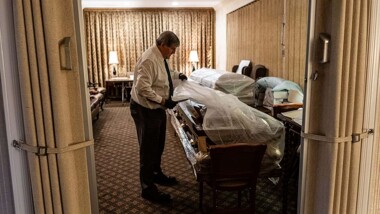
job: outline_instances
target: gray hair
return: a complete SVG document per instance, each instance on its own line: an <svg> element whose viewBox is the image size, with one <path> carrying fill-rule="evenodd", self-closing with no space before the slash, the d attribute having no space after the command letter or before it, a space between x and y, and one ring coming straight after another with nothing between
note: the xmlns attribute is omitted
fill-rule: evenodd
<svg viewBox="0 0 380 214"><path fill-rule="evenodd" d="M171 31L165 31L160 34L160 35L156 40L156 45L158 46L160 45L173 46L173 45L177 47L180 45L180 41L176 35Z"/></svg>

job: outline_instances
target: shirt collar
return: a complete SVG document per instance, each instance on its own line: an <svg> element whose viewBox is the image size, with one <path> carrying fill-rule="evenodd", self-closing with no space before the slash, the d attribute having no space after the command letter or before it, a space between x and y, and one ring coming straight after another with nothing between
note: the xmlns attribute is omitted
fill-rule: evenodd
<svg viewBox="0 0 380 214"><path fill-rule="evenodd" d="M153 50L154 53L158 58L159 59L162 61L165 60L160 51L158 47L156 46L158 45L154 45Z"/></svg>

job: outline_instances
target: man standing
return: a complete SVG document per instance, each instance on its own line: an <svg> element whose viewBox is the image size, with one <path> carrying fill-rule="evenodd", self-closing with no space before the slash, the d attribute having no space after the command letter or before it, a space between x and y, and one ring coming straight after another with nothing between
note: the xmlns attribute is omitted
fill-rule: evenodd
<svg viewBox="0 0 380 214"><path fill-rule="evenodd" d="M169 203L171 200L171 196L158 190L155 183L168 186L174 185L178 183L175 177L167 176L162 172L161 165L161 157L164 149L166 128L166 113L165 109L174 107L177 103L172 101L173 89L172 77L183 80L187 79L186 75L178 72L170 71L166 60L170 58L171 55L175 53L176 49L180 44L178 37L172 31L165 31L157 38L156 43L142 54L137 63L135 69L133 86L131 92L131 102L130 106L131 114L135 122L140 150L140 180L142 191L142 197L153 202L164 203Z"/></svg>

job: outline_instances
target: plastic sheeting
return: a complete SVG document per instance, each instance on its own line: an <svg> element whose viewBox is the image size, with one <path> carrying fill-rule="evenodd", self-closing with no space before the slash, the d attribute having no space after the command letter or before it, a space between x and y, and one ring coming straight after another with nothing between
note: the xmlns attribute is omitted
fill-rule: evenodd
<svg viewBox="0 0 380 214"><path fill-rule="evenodd" d="M232 94L239 98L243 102L249 105L253 105L254 99L254 85L255 81L251 78L247 76L240 74L219 70L205 68L201 68L191 73L189 79L198 83L206 87L221 91L228 94Z"/></svg>
<svg viewBox="0 0 380 214"><path fill-rule="evenodd" d="M267 144L267 150L263 160L263 167L266 171L274 168L282 160L284 149L284 136L285 132L283 124L279 121L270 116L251 107L240 101L235 96L211 89L190 81L182 81L176 88L174 92L173 100L182 100L191 99L206 106L207 109L203 116L203 121L202 125L203 129L209 138L216 144L248 143L257 144Z"/></svg>

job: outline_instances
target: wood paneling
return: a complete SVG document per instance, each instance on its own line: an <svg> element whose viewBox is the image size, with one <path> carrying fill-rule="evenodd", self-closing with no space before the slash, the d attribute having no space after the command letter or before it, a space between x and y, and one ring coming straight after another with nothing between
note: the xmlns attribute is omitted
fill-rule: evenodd
<svg viewBox="0 0 380 214"><path fill-rule="evenodd" d="M303 87L306 58L307 15L308 8L308 4L307 0L264 0L251 3L227 15L227 71L244 59L249 59L255 64L264 64L269 70L269 75L291 80L299 84Z"/></svg>
<svg viewBox="0 0 380 214"><path fill-rule="evenodd" d="M280 77L291 80L299 84L303 87L304 83L305 70L306 62L306 56L307 32L308 2L305 0L286 0L285 11L285 34L284 43L285 47L284 68Z"/></svg>

